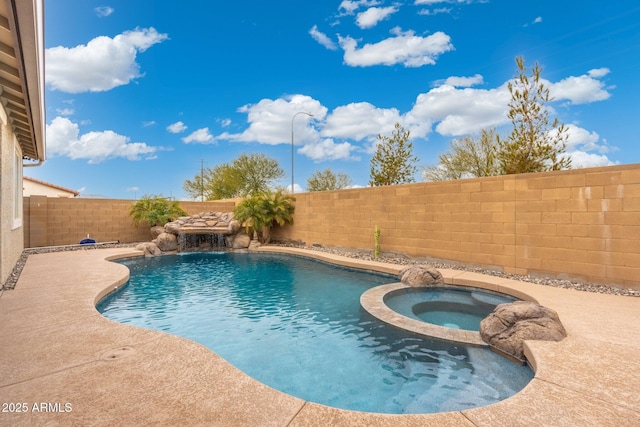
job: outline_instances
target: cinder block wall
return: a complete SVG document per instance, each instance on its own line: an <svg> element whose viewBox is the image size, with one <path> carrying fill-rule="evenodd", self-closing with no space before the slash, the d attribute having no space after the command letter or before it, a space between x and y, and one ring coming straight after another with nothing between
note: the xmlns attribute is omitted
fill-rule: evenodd
<svg viewBox="0 0 640 427"><path fill-rule="evenodd" d="M441 182L297 194L295 224L274 231L276 237L350 248L374 249L374 226L381 227L381 251L391 251L498 269L509 273L550 275L555 277L629 287L640 288L640 164L630 165Z"/></svg>
<svg viewBox="0 0 640 427"><path fill-rule="evenodd" d="M631 165L439 182L296 194L295 224L273 230L275 237L325 245L374 250L374 226L381 228L381 251L390 251L491 268L511 273L541 275L640 289L640 164ZM25 247L76 244L88 234L98 241L138 242L150 240L148 226L134 227L128 213L133 200L50 198L33 196L25 199ZM206 211L233 211L236 200L205 202L181 202L182 208L190 214Z"/></svg>
<svg viewBox="0 0 640 427"><path fill-rule="evenodd" d="M123 243L147 241L151 238L148 226L142 225L135 227L129 213L130 208L135 201L131 200L68 198L50 198L42 196L24 197L25 235L25 247L34 247L76 244L88 235L99 242L119 241ZM211 202L180 202L180 206L190 215L196 214L204 211L218 211L225 212L232 211L235 205L235 201L213 201Z"/></svg>

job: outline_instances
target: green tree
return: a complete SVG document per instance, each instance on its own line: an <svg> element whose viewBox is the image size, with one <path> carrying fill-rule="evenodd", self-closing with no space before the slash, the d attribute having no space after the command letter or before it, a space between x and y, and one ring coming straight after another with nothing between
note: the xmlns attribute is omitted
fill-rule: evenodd
<svg viewBox="0 0 640 427"><path fill-rule="evenodd" d="M271 238L271 230L274 225L282 226L286 223L293 223L293 213L295 209L295 198L284 193L282 189L274 192L270 191L252 195L246 198L240 203L236 207L234 211L234 218L247 227L251 227L258 235L260 241L266 244L270 242Z"/></svg>
<svg viewBox="0 0 640 427"><path fill-rule="evenodd" d="M434 166L430 166L423 169L423 178L427 181L437 181L476 177L492 176L500 174L500 168L496 158L497 133L495 129L487 130L483 129L478 140L468 136L452 141L450 151L439 156L439 164Z"/></svg>
<svg viewBox="0 0 640 427"><path fill-rule="evenodd" d="M268 157L262 153L242 154L230 163L224 163L211 168L206 168L200 173L195 176L193 180L186 180L182 187L191 198L199 198L203 195L206 200L215 200L229 198L244 197L269 190L274 185L276 180L282 178L285 174L276 160Z"/></svg>
<svg viewBox="0 0 640 427"><path fill-rule="evenodd" d="M378 142L375 154L371 159L370 184L372 186L390 185L414 182L414 176L417 171L417 167L413 164L420 160L412 154L413 144L409 141L410 135L410 131L405 131L403 127L397 122L391 137L382 135L377 135Z"/></svg>
<svg viewBox="0 0 640 427"><path fill-rule="evenodd" d="M328 168L323 171L317 171L307 179L307 191L311 192L316 191L338 190L349 187L352 183L351 178L346 174L341 172L335 173L329 168Z"/></svg>
<svg viewBox="0 0 640 427"><path fill-rule="evenodd" d="M130 207L129 215L133 218L135 226L139 226L142 221L152 227L158 225L163 226L181 216L185 216L188 214L179 206L179 202L170 200L161 196L149 195L144 195Z"/></svg>
<svg viewBox="0 0 640 427"><path fill-rule="evenodd" d="M517 70L517 75L514 81L508 83L508 87L511 97L509 107L508 116L513 125L513 129L506 139L498 137L496 156L503 174L539 172L572 168L570 158L564 156L568 135L567 128L556 118L550 123L549 112L545 104L552 100L549 90L540 80L542 69L537 62L531 70L531 76L527 75L524 60L521 56L516 58Z"/></svg>

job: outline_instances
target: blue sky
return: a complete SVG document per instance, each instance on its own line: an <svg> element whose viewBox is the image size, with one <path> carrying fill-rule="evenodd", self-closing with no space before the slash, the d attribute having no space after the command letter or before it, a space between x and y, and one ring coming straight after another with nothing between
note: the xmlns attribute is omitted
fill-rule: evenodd
<svg viewBox="0 0 640 427"><path fill-rule="evenodd" d="M232 160L242 153L263 153L278 160L286 175L279 184L290 187L292 117L301 111L313 113L312 119L301 113L294 121L296 192L304 190L308 176L326 168L351 175L354 185L368 186L370 163L377 134L390 135L397 121L410 131L419 166L433 165L454 139L491 127L507 132L508 81L516 75L515 57L523 54L527 67L539 62L554 100L548 106L552 115L570 127L569 151L575 168L640 162L638 133L640 77L640 5L632 1L565 2L557 1L514 2L510 0L296 1L116 0L45 0L47 162L41 167L25 169L25 175L80 191L82 195L132 199L148 193L184 199L183 182L199 173L202 161L207 168Z"/></svg>

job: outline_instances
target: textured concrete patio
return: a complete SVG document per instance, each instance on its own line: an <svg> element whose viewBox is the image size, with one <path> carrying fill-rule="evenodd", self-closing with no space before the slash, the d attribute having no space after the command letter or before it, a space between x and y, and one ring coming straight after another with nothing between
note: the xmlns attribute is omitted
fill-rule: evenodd
<svg viewBox="0 0 640 427"><path fill-rule="evenodd" d="M543 286L455 270L441 270L447 282L482 286L515 294L534 300L557 311L569 335L563 342L528 342L528 356L535 369L535 377L525 389L511 398L489 406L458 412L418 415L385 415L346 411L310 403L274 390L250 378L201 345L176 336L115 323L104 318L96 311L95 304L102 296L127 282L128 268L107 260L141 254L129 249L102 249L30 255L15 289L0 293L0 377L0 426L148 425L275 426L640 426L640 298L596 294ZM364 265L370 269L394 273L400 266L356 260L317 252L305 252L298 249L266 249L307 255L350 266Z"/></svg>

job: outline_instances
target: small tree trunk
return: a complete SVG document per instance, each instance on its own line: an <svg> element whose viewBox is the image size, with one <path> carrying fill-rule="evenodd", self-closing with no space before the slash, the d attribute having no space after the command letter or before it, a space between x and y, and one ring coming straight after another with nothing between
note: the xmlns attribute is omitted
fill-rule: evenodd
<svg viewBox="0 0 640 427"><path fill-rule="evenodd" d="M270 231L270 227L266 226L265 225L262 229L262 242L263 244L267 244L270 242L271 238Z"/></svg>

